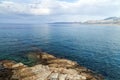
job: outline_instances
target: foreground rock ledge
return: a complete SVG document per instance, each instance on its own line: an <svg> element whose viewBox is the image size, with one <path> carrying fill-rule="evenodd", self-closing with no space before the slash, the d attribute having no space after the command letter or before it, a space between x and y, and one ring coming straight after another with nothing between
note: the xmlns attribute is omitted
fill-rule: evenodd
<svg viewBox="0 0 120 80"><path fill-rule="evenodd" d="M97 74L90 70L80 66L75 62L70 60L57 58L55 56L48 54L44 52L40 53L32 53L28 54L28 58L31 59L36 60L37 62L35 66L29 67L28 66L23 64L24 63L17 63L13 61L8 60L0 61L0 80L103 80L103 77L101 75Z"/></svg>

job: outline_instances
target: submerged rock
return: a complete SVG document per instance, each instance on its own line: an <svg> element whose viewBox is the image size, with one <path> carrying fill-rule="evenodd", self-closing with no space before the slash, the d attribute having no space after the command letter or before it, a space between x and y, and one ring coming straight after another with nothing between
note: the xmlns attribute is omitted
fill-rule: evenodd
<svg viewBox="0 0 120 80"><path fill-rule="evenodd" d="M27 67L29 66L22 64L24 63L17 63L13 61L6 60L2 61L0 61L1 70L0 71L0 80L103 80L103 77L101 75L97 74L90 70L84 67L82 67L75 62L70 60L57 58L55 56L48 54L44 52L40 53L32 53L28 54L28 58L31 59L35 60L36 61L36 65L35 65L31 67Z"/></svg>

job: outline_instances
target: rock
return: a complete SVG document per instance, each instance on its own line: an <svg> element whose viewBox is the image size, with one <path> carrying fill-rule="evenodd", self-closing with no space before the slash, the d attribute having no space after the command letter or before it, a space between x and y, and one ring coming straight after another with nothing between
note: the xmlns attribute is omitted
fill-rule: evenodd
<svg viewBox="0 0 120 80"><path fill-rule="evenodd" d="M1 61L0 62L0 68L1 66L0 75L0 80L101 80L105 79L103 77L84 67L82 67L75 62L70 60L57 58L52 55L48 54L44 52L43 53L39 52L41 53L36 53L28 54L29 59L33 59L33 60L37 61L36 65L35 65L31 67L27 66L20 62L21 63L15 63L17 62L7 60Z"/></svg>
<svg viewBox="0 0 120 80"><path fill-rule="evenodd" d="M23 66L23 67L26 66L22 63L18 63L11 66L13 68L17 68Z"/></svg>
<svg viewBox="0 0 120 80"><path fill-rule="evenodd" d="M54 59L47 61L48 65L48 66L55 67L59 67L70 68L75 66L76 64L77 66L77 63L69 60L63 59Z"/></svg>
<svg viewBox="0 0 120 80"><path fill-rule="evenodd" d="M64 79L69 80L73 80L73 75L67 74L66 78Z"/></svg>
<svg viewBox="0 0 120 80"><path fill-rule="evenodd" d="M48 80L58 80L59 78L58 77L59 73L52 73L48 78Z"/></svg>
<svg viewBox="0 0 120 80"><path fill-rule="evenodd" d="M0 65L3 66L5 67L3 68L11 68L15 63L16 65L16 62L8 60L3 60L5 61L0 61Z"/></svg>
<svg viewBox="0 0 120 80"><path fill-rule="evenodd" d="M5 69L0 70L0 80L10 80L13 74L12 70L7 68L3 68Z"/></svg>
<svg viewBox="0 0 120 80"><path fill-rule="evenodd" d="M67 76L67 74L59 74L59 78L58 76L59 80L65 80Z"/></svg>
<svg viewBox="0 0 120 80"><path fill-rule="evenodd" d="M46 80L48 77L52 72L52 71L45 70L41 71L43 70L39 71L41 72L37 72L37 79L40 80ZM36 72L35 73L36 75Z"/></svg>

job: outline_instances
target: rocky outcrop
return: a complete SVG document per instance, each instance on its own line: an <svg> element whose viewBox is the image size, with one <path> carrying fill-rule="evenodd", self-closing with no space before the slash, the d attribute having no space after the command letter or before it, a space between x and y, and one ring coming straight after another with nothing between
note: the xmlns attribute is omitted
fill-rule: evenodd
<svg viewBox="0 0 120 80"><path fill-rule="evenodd" d="M76 62L70 60L57 58L55 56L48 54L44 52L40 53L34 53L28 54L28 58L31 59L32 59L36 61L36 65L35 65L31 67L27 67L29 66L22 64L24 63L17 63L13 61L6 60L2 61L0 61L0 80L103 80L103 77L84 67L79 66Z"/></svg>

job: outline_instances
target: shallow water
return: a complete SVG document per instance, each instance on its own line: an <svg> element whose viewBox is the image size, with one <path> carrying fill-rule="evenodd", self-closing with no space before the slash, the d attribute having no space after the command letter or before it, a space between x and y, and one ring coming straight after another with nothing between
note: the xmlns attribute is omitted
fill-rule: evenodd
<svg viewBox="0 0 120 80"><path fill-rule="evenodd" d="M43 24L39 25L31 24L0 24L0 59L10 59L18 61L21 61L27 64L28 60L26 57L26 53L30 52L36 49L41 49L54 55L59 57L63 57L69 59L77 61L80 65L84 66L93 70L104 75L108 80L120 80L120 26L116 26L98 25L90 25L70 24Z"/></svg>

